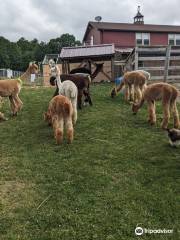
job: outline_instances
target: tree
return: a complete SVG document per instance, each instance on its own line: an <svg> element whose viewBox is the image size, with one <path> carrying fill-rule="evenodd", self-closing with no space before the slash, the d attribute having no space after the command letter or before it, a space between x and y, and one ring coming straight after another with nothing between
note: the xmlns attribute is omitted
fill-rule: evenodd
<svg viewBox="0 0 180 240"><path fill-rule="evenodd" d="M61 52L62 47L68 47L81 45L80 41L76 40L76 38L72 35L65 33L67 34L63 34L59 37L54 39L51 39L48 43L42 42L39 43L37 39L32 39L34 40L29 41L22 37L15 43L16 42L11 42L3 37L0 37L0 68L10 68L14 70L19 70L24 71L27 67L30 61L38 61L38 62L42 61L45 55L49 53L49 54L53 54L53 53L57 54Z"/></svg>

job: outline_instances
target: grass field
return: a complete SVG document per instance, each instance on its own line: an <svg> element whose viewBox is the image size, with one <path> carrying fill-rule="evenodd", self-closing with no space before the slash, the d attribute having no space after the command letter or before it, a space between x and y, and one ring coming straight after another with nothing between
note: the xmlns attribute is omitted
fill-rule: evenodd
<svg viewBox="0 0 180 240"><path fill-rule="evenodd" d="M10 118L9 121L0 123L0 240L51 240L72 240L97 240L166 239L178 239L179 195L179 169L180 149L171 148L168 144L168 140L164 132L160 129L161 107L157 106L157 113L158 123L156 127L150 127L147 123L146 105L136 117L132 113L129 105L123 101L122 94L113 100L109 96L111 86L105 84L92 87L93 107L87 107L78 112L78 120L75 130L75 138L73 144L69 145L65 143L61 146L56 146L52 130L43 121L42 114L47 109L48 103L53 93L53 89L40 88L36 89L22 89L21 96L25 106L17 118ZM173 229L174 234L148 234L136 237L134 231L138 223L142 227L152 229ZM2 113L9 114L8 101L3 106Z"/></svg>

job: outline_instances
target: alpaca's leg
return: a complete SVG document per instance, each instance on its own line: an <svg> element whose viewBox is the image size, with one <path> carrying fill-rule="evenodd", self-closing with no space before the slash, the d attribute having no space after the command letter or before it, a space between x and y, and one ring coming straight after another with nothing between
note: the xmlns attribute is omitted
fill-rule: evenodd
<svg viewBox="0 0 180 240"><path fill-rule="evenodd" d="M78 108L81 109L82 109L82 100L83 92L84 91L80 90L78 92L78 99L77 100L78 104Z"/></svg>
<svg viewBox="0 0 180 240"><path fill-rule="evenodd" d="M125 85L125 101L129 101L129 86L127 85Z"/></svg>
<svg viewBox="0 0 180 240"><path fill-rule="evenodd" d="M136 102L140 102L142 98L142 93L140 88L137 84L137 86L135 86L135 90L136 96L135 102L138 101Z"/></svg>
<svg viewBox="0 0 180 240"><path fill-rule="evenodd" d="M132 85L129 85L129 99L130 101L134 101L133 87Z"/></svg>
<svg viewBox="0 0 180 240"><path fill-rule="evenodd" d="M163 102L163 120L161 126L163 129L167 129L168 124L170 116L170 112L169 109L170 105L169 102L165 102L164 104Z"/></svg>
<svg viewBox="0 0 180 240"><path fill-rule="evenodd" d="M72 104L73 108L73 113L72 117L73 125L75 125L77 120L77 108L76 104Z"/></svg>
<svg viewBox="0 0 180 240"><path fill-rule="evenodd" d="M18 95L17 94L14 98L15 101L17 106L17 111L20 111L22 108L23 103L22 102Z"/></svg>
<svg viewBox="0 0 180 240"><path fill-rule="evenodd" d="M180 127L180 123L178 110L176 105L176 101L174 101L171 105L172 115L173 113L174 124L174 128L179 128Z"/></svg>
<svg viewBox="0 0 180 240"><path fill-rule="evenodd" d="M65 120L65 124L67 135L67 139L68 143L72 143L74 136L74 131L71 117L67 117Z"/></svg>
<svg viewBox="0 0 180 240"><path fill-rule="evenodd" d="M152 125L154 125L156 123L156 119L155 106L155 102L153 101L149 101L147 102L148 106L148 115L149 113L148 122Z"/></svg>
<svg viewBox="0 0 180 240"><path fill-rule="evenodd" d="M13 116L17 115L17 107L13 96L9 96L10 104L11 109L12 113Z"/></svg>
<svg viewBox="0 0 180 240"><path fill-rule="evenodd" d="M52 120L53 122L54 136L56 140L56 142L58 145L62 143L63 141L63 127L64 123L63 118L59 119L58 118L56 115L55 118L54 116Z"/></svg>
<svg viewBox="0 0 180 240"><path fill-rule="evenodd" d="M89 90L84 90L83 93L85 97L85 101L89 101L88 102L91 107L93 105L92 102L90 95Z"/></svg>

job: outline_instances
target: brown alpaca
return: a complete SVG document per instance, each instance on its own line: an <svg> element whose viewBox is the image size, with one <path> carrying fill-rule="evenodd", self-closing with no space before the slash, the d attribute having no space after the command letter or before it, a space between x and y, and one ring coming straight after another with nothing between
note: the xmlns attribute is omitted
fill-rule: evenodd
<svg viewBox="0 0 180 240"><path fill-rule="evenodd" d="M19 95L22 85L22 81L26 79L28 75L29 75L32 73L36 73L38 70L38 66L34 63L30 63L28 68L24 74L19 77L21 78L15 79L1 80L0 83L0 97L9 97L10 103L11 108L13 116L17 115L17 114L21 109L23 104L19 97Z"/></svg>
<svg viewBox="0 0 180 240"><path fill-rule="evenodd" d="M61 95L57 95L59 96L56 96L51 100L49 104L48 110L44 115L44 119L50 124L48 125L52 125L54 130L54 136L56 140L57 144L61 144L63 141L63 130L65 124L65 126L67 135L67 139L68 143L72 143L73 139L74 132L73 127L72 118L73 114L73 110L72 105L70 101L67 97Z"/></svg>
<svg viewBox="0 0 180 240"><path fill-rule="evenodd" d="M144 90L143 97L139 103L137 104L133 104L132 109L133 113L137 113L139 109L143 106L144 101L146 101L148 105L148 109L149 115L148 122L152 125L156 123L155 102L156 101L160 100L162 101L163 113L163 118L162 125L161 125L163 129L167 129L168 124L170 116L170 111L172 111L174 120L174 127L179 129L180 125L179 116L176 104L176 102L178 95L178 90L173 86L169 84L165 83L155 83L150 85Z"/></svg>
<svg viewBox="0 0 180 240"><path fill-rule="evenodd" d="M111 92L111 96L112 98L116 96L119 91L125 86L125 100L128 101L132 101L137 102L135 101L140 101L142 97L142 94L146 85L147 78L145 74L142 73L144 72L138 71L133 71L129 72L126 72L123 77L123 79L119 86L117 87L118 88L114 87ZM134 90L133 88L134 86Z"/></svg>

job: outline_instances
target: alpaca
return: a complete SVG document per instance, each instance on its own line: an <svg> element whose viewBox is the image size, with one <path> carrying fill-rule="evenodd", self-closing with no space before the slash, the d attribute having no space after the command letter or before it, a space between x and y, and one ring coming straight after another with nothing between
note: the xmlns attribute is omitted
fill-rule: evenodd
<svg viewBox="0 0 180 240"><path fill-rule="evenodd" d="M92 107L92 100L90 96L89 90L91 81L91 77L90 79L89 75L81 74L62 74L61 73L60 78L62 82L66 80L70 80L71 81L77 86L78 90L78 108L81 109L82 109L82 96L84 95L87 100ZM54 95L52 96L54 96L58 95L58 91L59 92L55 77L52 76L50 79L50 84L54 86L55 85L56 85L56 89Z"/></svg>
<svg viewBox="0 0 180 240"><path fill-rule="evenodd" d="M146 86L147 81L150 79L150 73L147 72L143 70L135 70L137 71L126 72L123 77L123 79L118 87L114 87L111 92L111 97L114 98L121 89L125 86L125 99L126 101L131 100L131 101L134 100L134 101L139 100L142 98L142 94ZM133 85L134 87L134 94L133 91Z"/></svg>
<svg viewBox="0 0 180 240"><path fill-rule="evenodd" d="M20 98L19 99L19 95L22 85L22 81L23 81L32 73L37 73L38 69L38 66L34 63L30 63L28 68L25 73L21 75L18 79L14 79L2 80L0 82L0 96L3 97L9 97L10 103L11 108L13 116L16 116L17 114L21 109L23 104Z"/></svg>
<svg viewBox="0 0 180 240"><path fill-rule="evenodd" d="M49 105L48 110L44 115L44 120L48 122L48 124L53 126L54 134L55 139L57 144L61 144L63 141L63 132L64 124L66 129L67 139L68 143L72 143L74 134L74 132L72 120L73 110L72 105L70 101L67 97L61 95L57 95L59 96L55 96L50 102Z"/></svg>
<svg viewBox="0 0 180 240"><path fill-rule="evenodd" d="M60 69L53 59L50 59L49 61L49 65L52 78L53 77L55 77L57 85L59 88L60 82L60 76L61 72Z"/></svg>
<svg viewBox="0 0 180 240"><path fill-rule="evenodd" d="M72 81L68 80L67 80L63 82L60 81L59 88L59 95L62 95L68 97L69 100L71 101L73 109L73 114L72 118L74 126L75 125L77 120L77 104L78 90L76 86Z"/></svg>
<svg viewBox="0 0 180 240"><path fill-rule="evenodd" d="M152 125L156 123L155 102L155 101L162 100L163 114L163 120L161 125L163 129L167 129L168 124L170 116L170 110L172 111L174 120L174 128L179 128L180 126L179 116L176 104L176 102L178 95L178 90L173 86L169 84L165 83L155 83L150 85L144 90L143 97L139 103L135 104L133 104L132 109L132 110L135 115L142 106L143 106L145 100L147 102L148 106L149 117L148 122Z"/></svg>

